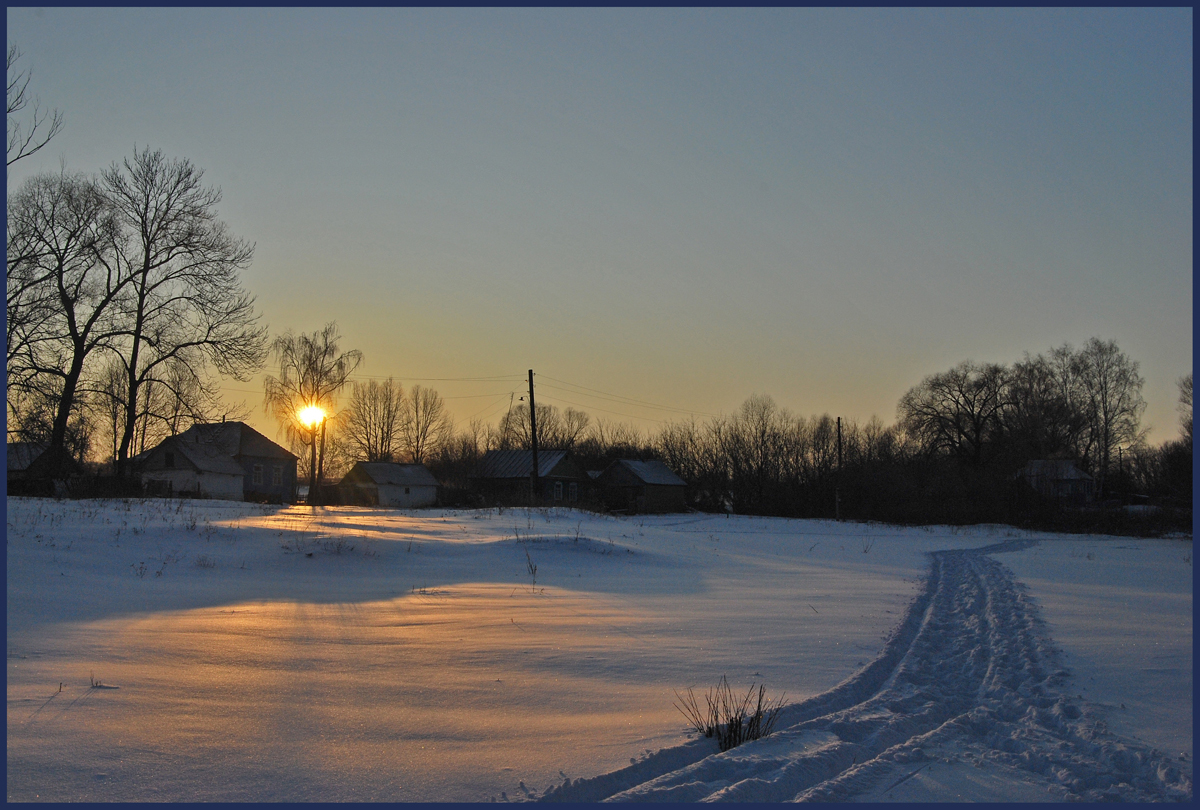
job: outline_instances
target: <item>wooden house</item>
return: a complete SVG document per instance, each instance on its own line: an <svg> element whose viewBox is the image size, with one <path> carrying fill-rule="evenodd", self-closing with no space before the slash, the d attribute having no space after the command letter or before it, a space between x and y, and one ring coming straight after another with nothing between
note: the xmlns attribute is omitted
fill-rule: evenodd
<svg viewBox="0 0 1200 810"><path fill-rule="evenodd" d="M533 465L532 450L492 450L481 458L469 480L470 488L488 502L522 504L529 503ZM538 459L539 501L543 503L567 505L575 504L587 498L591 480L586 473L570 456L566 450L539 450Z"/></svg>
<svg viewBox="0 0 1200 810"><path fill-rule="evenodd" d="M405 464L386 462L357 462L338 484L343 504L387 506L409 508L435 505L438 497L438 481L423 464Z"/></svg>
<svg viewBox="0 0 1200 810"><path fill-rule="evenodd" d="M1031 460L1018 473L1018 478L1024 481L1035 491L1044 497L1056 500L1079 502L1089 502L1095 497L1095 482L1092 477L1079 469L1073 461L1065 459Z"/></svg>
<svg viewBox="0 0 1200 810"><path fill-rule="evenodd" d="M297 456L241 422L196 424L182 433L168 438L146 453L139 469L143 482L167 483L170 494L220 499L283 503L293 503L296 497Z"/></svg>
<svg viewBox="0 0 1200 810"><path fill-rule="evenodd" d="M606 506L609 510L631 513L665 513L686 511L685 482L660 461L656 460L643 461L639 460L620 459L609 465L596 480L602 489Z"/></svg>

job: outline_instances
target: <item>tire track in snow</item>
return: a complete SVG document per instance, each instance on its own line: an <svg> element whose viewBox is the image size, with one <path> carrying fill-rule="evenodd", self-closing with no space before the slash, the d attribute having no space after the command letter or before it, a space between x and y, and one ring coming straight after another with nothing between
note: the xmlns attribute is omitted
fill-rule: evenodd
<svg viewBox="0 0 1200 810"><path fill-rule="evenodd" d="M1136 801L1191 800L1192 778L1162 752L1114 736L1082 700L1072 700L1066 691L1069 673L1062 668L1035 605L1020 584L991 555L1028 548L1038 541L1023 539L977 549L934 552L924 586L874 662L825 693L784 708L773 736L718 754L713 740L701 739L661 751L619 771L550 788L539 798L545 801L844 801L883 785L900 784L937 758L1015 770L1026 780L1044 780L1052 797L1063 799Z"/></svg>

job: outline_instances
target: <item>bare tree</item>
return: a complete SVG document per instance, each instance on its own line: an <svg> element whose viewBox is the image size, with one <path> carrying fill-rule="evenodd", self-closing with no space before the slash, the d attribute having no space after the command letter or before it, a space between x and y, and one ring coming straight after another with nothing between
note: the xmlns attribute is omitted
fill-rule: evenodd
<svg viewBox="0 0 1200 810"><path fill-rule="evenodd" d="M590 415L570 407L561 411L552 404L537 405L536 419L539 447L550 449L571 449L585 435L590 423ZM522 397L522 404L512 408L501 418L499 425L502 447L528 449L532 446L529 408Z"/></svg>
<svg viewBox="0 0 1200 810"><path fill-rule="evenodd" d="M341 437L353 454L369 462L392 461L401 444L402 426L402 416L405 411L404 394L401 384L389 377L384 383L373 380L364 383L353 383L351 397L340 431Z"/></svg>
<svg viewBox="0 0 1200 810"><path fill-rule="evenodd" d="M63 125L62 115L57 109L50 111L42 110L39 99L29 96L28 88L32 72L15 69L21 54L15 45L9 45L7 53L7 166L11 166L16 162L37 152L59 133ZM19 114L32 104L27 121L22 122Z"/></svg>
<svg viewBox="0 0 1200 810"><path fill-rule="evenodd" d="M145 148L102 173L106 194L121 217L122 234L117 244L118 273L130 279L123 296L124 340L118 353L125 367L128 404L117 459L118 471L124 474L138 426L140 389L154 380L165 381L168 367L200 387L213 372L244 382L261 367L266 356L266 328L258 326L252 297L241 287L240 272L251 264L253 246L229 234L226 224L216 217L215 207L221 198L220 190L202 185L203 172L186 160L169 160L160 152Z"/></svg>
<svg viewBox="0 0 1200 810"><path fill-rule="evenodd" d="M91 178L63 173L31 177L8 202L8 291L9 343L7 360L9 413L15 416L22 410L14 401L26 395L41 403L40 410L55 402L48 440L56 454L66 447L69 421L78 410L88 368L100 351L113 348L124 328L120 304L129 280L113 269L117 224L106 198Z"/></svg>
<svg viewBox="0 0 1200 810"><path fill-rule="evenodd" d="M453 434L453 425L442 399L437 391L414 385L403 400L403 409L400 424L400 447L411 463L420 464L438 452L442 444L450 439Z"/></svg>
<svg viewBox="0 0 1200 810"><path fill-rule="evenodd" d="M1141 394L1143 380L1138 372L1139 364L1122 353L1115 342L1092 338L1075 357L1079 378L1087 399L1087 412L1092 445L1095 449L1094 473L1097 480L1097 491L1101 494L1117 448L1129 448L1140 442L1145 435L1140 426L1140 417L1146 406Z"/></svg>
<svg viewBox="0 0 1200 810"><path fill-rule="evenodd" d="M985 460L985 450L1001 433L1003 424L1001 418L1006 402L1007 368L994 364L977 364L967 361L948 371L931 375L903 395L898 406L899 420L905 430L918 439L928 452L946 451L979 465Z"/></svg>
<svg viewBox="0 0 1200 810"><path fill-rule="evenodd" d="M279 376L269 375L264 378L264 407L280 424L292 444L308 445L310 441L316 454L316 438L301 421L300 412L306 407L317 406L336 418L338 395L349 381L349 377L362 361L362 354L359 350L340 351L339 342L341 338L336 323L330 322L319 332L297 335L289 331L273 340L271 349L278 363ZM310 475L314 480L323 471L324 449Z"/></svg>
<svg viewBox="0 0 1200 810"><path fill-rule="evenodd" d="M1189 373L1178 380L1177 384L1180 392L1178 409L1181 415L1181 427L1184 439L1190 444L1192 440L1193 428L1193 375Z"/></svg>

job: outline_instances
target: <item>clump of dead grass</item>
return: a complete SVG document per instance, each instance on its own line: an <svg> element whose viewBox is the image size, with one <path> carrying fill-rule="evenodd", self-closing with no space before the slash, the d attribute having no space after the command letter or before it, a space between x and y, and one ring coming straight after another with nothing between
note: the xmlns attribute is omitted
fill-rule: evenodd
<svg viewBox="0 0 1200 810"><path fill-rule="evenodd" d="M716 737L720 751L727 751L746 742L766 737L773 732L786 694L774 700L766 698L765 685L759 685L756 692L753 683L744 696L739 698L733 692L726 678L723 674L720 682L704 695L705 708L701 709L696 696L690 686L683 695L674 691L679 702L673 704L694 730L708 738Z"/></svg>

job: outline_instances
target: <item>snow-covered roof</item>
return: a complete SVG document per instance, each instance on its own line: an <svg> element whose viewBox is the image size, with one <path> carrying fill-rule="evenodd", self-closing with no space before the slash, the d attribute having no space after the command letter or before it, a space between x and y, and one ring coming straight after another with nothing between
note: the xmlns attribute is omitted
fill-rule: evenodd
<svg viewBox="0 0 1200 810"><path fill-rule="evenodd" d="M353 476L356 470L377 485L414 486L438 486L438 482L431 472L422 464L405 464L389 462L358 462L348 475L347 479Z"/></svg>
<svg viewBox="0 0 1200 810"><path fill-rule="evenodd" d="M515 478L528 478L533 471L532 450L494 450L485 454L476 468L475 477L508 479ZM547 476L568 455L566 450L538 450L538 475L542 477Z"/></svg>
<svg viewBox="0 0 1200 810"><path fill-rule="evenodd" d="M200 471L230 475L245 475L245 469L219 445L190 442L184 439L186 433L165 440L161 446L165 452L175 451Z"/></svg>
<svg viewBox="0 0 1200 810"><path fill-rule="evenodd" d="M207 445L218 449L228 456L253 456L292 459L297 458L294 454L264 436L242 422L232 421L208 424L197 424L175 437L184 442L195 445Z"/></svg>
<svg viewBox="0 0 1200 810"><path fill-rule="evenodd" d="M1080 470L1073 461L1065 459L1030 460L1023 470L1023 475L1030 478L1048 478L1052 480L1064 480L1073 479L1092 480L1092 476Z"/></svg>
<svg viewBox="0 0 1200 810"><path fill-rule="evenodd" d="M671 486L686 486L686 483L667 467L663 462L656 460L645 461L625 459L619 459L612 464L619 465L631 473L645 484Z"/></svg>

